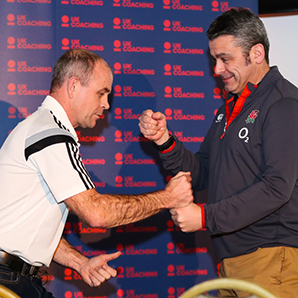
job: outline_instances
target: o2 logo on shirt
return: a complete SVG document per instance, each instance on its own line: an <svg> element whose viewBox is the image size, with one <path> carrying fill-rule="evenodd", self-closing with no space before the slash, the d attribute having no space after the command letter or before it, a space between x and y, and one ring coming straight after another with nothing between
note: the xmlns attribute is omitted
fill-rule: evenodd
<svg viewBox="0 0 298 298"><path fill-rule="evenodd" d="M248 143L249 139L249 131L247 127L244 127L240 129L238 135L239 138L243 140L244 140L245 143Z"/></svg>

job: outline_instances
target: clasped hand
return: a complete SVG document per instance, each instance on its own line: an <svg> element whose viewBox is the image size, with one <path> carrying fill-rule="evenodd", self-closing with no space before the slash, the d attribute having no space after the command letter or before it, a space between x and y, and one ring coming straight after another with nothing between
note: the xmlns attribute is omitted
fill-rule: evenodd
<svg viewBox="0 0 298 298"><path fill-rule="evenodd" d="M202 224L201 207L194 203L192 203L188 205L188 206L180 208L175 208L170 210L171 217L175 225L179 227L183 232L194 232L199 230L202 228Z"/></svg>

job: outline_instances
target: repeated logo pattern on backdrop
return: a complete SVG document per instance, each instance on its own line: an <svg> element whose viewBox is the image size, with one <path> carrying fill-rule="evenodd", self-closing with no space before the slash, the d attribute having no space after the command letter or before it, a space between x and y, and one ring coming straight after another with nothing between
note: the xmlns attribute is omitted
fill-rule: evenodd
<svg viewBox="0 0 298 298"><path fill-rule="evenodd" d="M209 55L206 31L211 21L224 11L236 6L246 6L257 12L257 0L208 1L204 0L3 0L1 6L1 92L0 107L1 121L0 146L15 125L33 112L49 92L52 68L57 58L66 50L74 48L83 48L91 50L105 58L113 69L114 82L110 109L92 130L77 129L83 160L99 192L104 193L137 193L154 191L163 188L170 177L162 168L153 145L140 134L138 126L138 116L147 108L165 113L170 131L185 143L186 147L194 152L198 150L217 109L227 95L218 79L213 73L213 66ZM149 219L133 224L108 230L87 227L73 213L69 216L64 235L75 247L88 257L121 250L122 256L109 264L118 269L118 276L97 289L88 288L75 271L52 264L48 271L46 287L58 298L104 297L123 298L176 298L193 285L216 277L218 265L206 230L185 235L175 227L167 210ZM203 192L195 194L198 203L204 204L207 195Z"/></svg>

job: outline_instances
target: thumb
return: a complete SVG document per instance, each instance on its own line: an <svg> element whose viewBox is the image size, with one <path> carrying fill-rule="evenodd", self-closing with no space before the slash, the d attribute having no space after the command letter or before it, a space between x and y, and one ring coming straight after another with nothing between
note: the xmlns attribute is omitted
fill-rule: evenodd
<svg viewBox="0 0 298 298"><path fill-rule="evenodd" d="M155 113L150 109L148 109L142 113L148 116L153 117L151 116Z"/></svg>
<svg viewBox="0 0 298 298"><path fill-rule="evenodd" d="M159 121L157 120L162 120L164 117L164 115L160 112L156 112L151 115L152 119L156 120Z"/></svg>
<svg viewBox="0 0 298 298"><path fill-rule="evenodd" d="M191 174L191 172L185 172L181 171L177 173L174 177L174 178L178 178L182 176L190 176Z"/></svg>
<svg viewBox="0 0 298 298"><path fill-rule="evenodd" d="M119 251L111 254L107 254L105 257L106 262L116 259L121 255L121 252Z"/></svg>

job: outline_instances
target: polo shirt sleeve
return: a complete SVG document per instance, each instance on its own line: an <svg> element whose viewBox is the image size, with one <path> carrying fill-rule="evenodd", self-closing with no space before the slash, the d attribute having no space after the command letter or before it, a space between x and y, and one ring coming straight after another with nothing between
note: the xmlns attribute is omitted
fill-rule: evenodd
<svg viewBox="0 0 298 298"><path fill-rule="evenodd" d="M38 173L39 178L46 192L51 192L57 202L59 203L72 196L84 191L95 187L82 161L79 151L79 147L70 132L52 129L41 134L32 136L31 138L26 140L25 157L30 166L35 168Z"/></svg>

